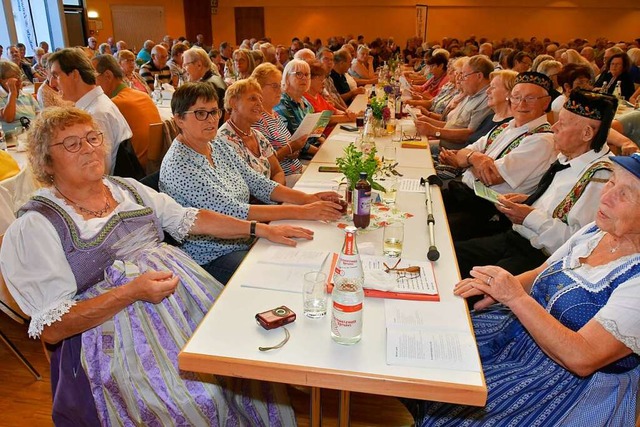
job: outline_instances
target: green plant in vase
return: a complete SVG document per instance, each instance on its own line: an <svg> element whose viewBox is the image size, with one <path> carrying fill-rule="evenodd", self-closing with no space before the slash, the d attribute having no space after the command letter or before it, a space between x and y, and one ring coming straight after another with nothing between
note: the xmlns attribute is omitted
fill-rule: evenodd
<svg viewBox="0 0 640 427"><path fill-rule="evenodd" d="M381 161L376 155L376 148L374 147L366 154L359 150L353 142L344 149L344 156L335 159L340 172L344 174L348 183L348 191L354 190L356 183L359 179L360 172L367 172L367 180L371 185L372 189L379 191L385 191L385 188L380 184L376 182L374 178L378 175L385 176L400 175L395 169L397 163L390 165L383 165Z"/></svg>

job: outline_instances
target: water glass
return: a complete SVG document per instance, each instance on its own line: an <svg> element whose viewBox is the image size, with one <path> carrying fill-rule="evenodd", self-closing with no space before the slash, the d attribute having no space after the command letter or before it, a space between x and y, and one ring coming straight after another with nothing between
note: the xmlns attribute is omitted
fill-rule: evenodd
<svg viewBox="0 0 640 427"><path fill-rule="evenodd" d="M396 147L392 144L387 144L383 149L383 161L385 165L390 165L396 163Z"/></svg>
<svg viewBox="0 0 640 427"><path fill-rule="evenodd" d="M387 126L386 130L388 135L392 135L395 133L396 125L396 120L393 118L392 118L387 121Z"/></svg>
<svg viewBox="0 0 640 427"><path fill-rule="evenodd" d="M380 184L386 189L382 194L382 200L385 205L389 206L395 204L399 184L399 180L397 176L392 176L387 178L386 176L384 180L380 180Z"/></svg>
<svg viewBox="0 0 640 427"><path fill-rule="evenodd" d="M383 255L390 257L400 257L402 253L404 234L404 224L401 222L395 222L385 225L383 232Z"/></svg>
<svg viewBox="0 0 640 427"><path fill-rule="evenodd" d="M397 124L395 128L395 131L392 136L392 141L395 142L401 142L402 140L402 126L398 124Z"/></svg>
<svg viewBox="0 0 640 427"><path fill-rule="evenodd" d="M320 318L325 316L327 311L327 300L326 285L327 277L325 273L318 271L312 271L304 274L303 297L304 315L310 318Z"/></svg>

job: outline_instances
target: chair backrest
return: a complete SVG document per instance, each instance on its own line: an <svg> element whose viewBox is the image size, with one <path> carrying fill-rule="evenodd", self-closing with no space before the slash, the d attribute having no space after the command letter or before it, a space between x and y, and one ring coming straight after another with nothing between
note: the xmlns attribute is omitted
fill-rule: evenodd
<svg viewBox="0 0 640 427"><path fill-rule="evenodd" d="M131 143L131 139L126 140L121 142L118 148L114 170L114 175L122 177L131 177L139 180L145 176L145 172L139 162Z"/></svg>
<svg viewBox="0 0 640 427"><path fill-rule="evenodd" d="M147 155L147 167L146 173L151 174L159 170L163 157L166 152L164 149L164 123L153 123L149 125L149 141Z"/></svg>

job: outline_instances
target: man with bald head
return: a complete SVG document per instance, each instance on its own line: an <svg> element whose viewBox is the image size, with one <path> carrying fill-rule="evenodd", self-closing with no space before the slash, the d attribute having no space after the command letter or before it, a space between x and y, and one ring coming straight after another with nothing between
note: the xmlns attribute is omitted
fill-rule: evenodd
<svg viewBox="0 0 640 427"><path fill-rule="evenodd" d="M157 45L152 48L151 55L151 60L141 66L140 75L152 90L154 90L155 77L158 76L160 83L171 83L171 71L167 63L169 56L167 49L162 45Z"/></svg>

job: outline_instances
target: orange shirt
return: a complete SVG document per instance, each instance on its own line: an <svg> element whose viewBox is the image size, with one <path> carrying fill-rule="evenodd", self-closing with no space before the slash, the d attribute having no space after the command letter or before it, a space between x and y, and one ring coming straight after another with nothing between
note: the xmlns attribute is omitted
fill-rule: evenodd
<svg viewBox="0 0 640 427"><path fill-rule="evenodd" d="M143 168L146 168L149 139L149 125L153 123L161 123L162 120L156 106L148 95L139 91L128 87L124 87L114 96L111 99L120 111L131 128L133 134L132 143L134 150Z"/></svg>

